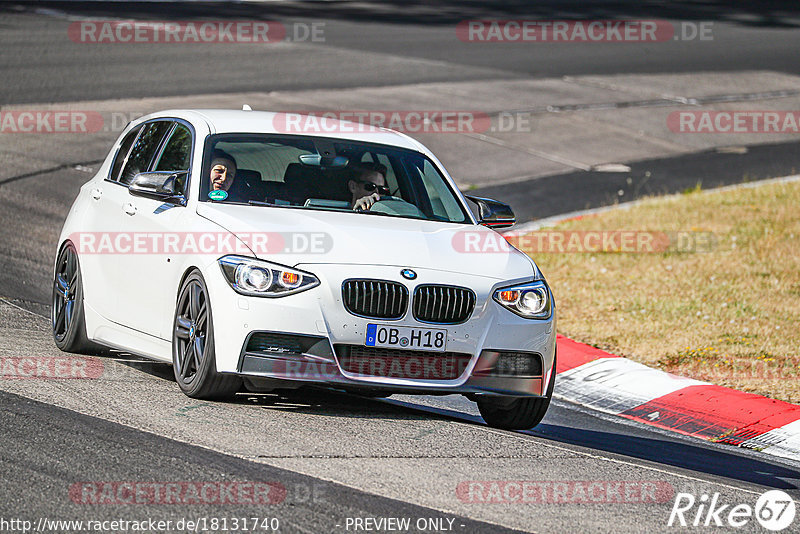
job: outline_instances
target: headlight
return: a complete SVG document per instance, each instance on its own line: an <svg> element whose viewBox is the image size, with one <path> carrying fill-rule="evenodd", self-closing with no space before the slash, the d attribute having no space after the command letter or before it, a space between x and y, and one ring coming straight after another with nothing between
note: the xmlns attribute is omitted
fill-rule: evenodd
<svg viewBox="0 0 800 534"><path fill-rule="evenodd" d="M304 291L320 284L319 279L313 274L277 264L261 260L239 256L225 256L218 261L224 275L231 287L240 294L255 296L272 297L279 297Z"/></svg>
<svg viewBox="0 0 800 534"><path fill-rule="evenodd" d="M546 319L550 317L552 308L552 301L549 289L544 280L533 282L496 290L493 297L495 301L516 314L526 318L535 319Z"/></svg>

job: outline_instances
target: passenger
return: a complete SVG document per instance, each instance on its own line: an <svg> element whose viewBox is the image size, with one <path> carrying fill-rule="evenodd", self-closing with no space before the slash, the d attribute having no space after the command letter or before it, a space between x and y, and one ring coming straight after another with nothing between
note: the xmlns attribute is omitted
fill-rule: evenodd
<svg viewBox="0 0 800 534"><path fill-rule="evenodd" d="M233 157L222 151L215 151L212 155L210 178L210 190L220 190L229 191L235 180L237 166Z"/></svg>
<svg viewBox="0 0 800 534"><path fill-rule="evenodd" d="M244 179L236 180L237 166L236 162L233 157L222 151L213 151L212 158L210 176L210 191L222 190L227 193L227 197L223 200L246 203L255 198L250 186Z"/></svg>

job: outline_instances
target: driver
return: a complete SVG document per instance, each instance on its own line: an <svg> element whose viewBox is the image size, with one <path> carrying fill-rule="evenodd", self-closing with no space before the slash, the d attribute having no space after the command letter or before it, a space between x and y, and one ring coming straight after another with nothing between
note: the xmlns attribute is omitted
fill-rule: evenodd
<svg viewBox="0 0 800 534"><path fill-rule="evenodd" d="M385 176L380 172L370 169L362 169L356 174L355 178L348 181L348 188L352 196L351 203L352 210L363 211L369 210L376 202L380 200L381 195L390 195L390 191L386 184Z"/></svg>

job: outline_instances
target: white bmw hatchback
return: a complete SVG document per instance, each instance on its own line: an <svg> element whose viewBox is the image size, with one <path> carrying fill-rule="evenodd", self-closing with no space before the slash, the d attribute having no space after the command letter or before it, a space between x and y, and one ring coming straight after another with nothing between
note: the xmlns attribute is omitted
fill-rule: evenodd
<svg viewBox="0 0 800 534"><path fill-rule="evenodd" d="M241 390L268 391L315 385L379 397L393 394L462 394L475 401L488 424L504 428L532 428L544 417L552 395L555 373L555 305L549 287L532 259L510 246L492 227L510 226L515 221L508 206L487 199L464 197L436 157L418 142L398 132L338 121L322 130L287 134L283 114L250 111L172 110L146 116L127 126L94 177L81 188L59 237L54 274L52 324L56 345L64 351L85 352L110 347L173 364L176 381L184 393L195 398L226 398ZM478 205L479 218L470 211L466 198Z"/></svg>

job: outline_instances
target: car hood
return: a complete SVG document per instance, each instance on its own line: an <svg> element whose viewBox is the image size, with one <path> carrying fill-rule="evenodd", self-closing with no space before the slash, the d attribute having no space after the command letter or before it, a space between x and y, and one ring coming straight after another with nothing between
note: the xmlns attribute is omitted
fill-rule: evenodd
<svg viewBox="0 0 800 534"><path fill-rule="evenodd" d="M509 245L501 235L483 226L370 215L365 214L292 208L200 203L197 209L198 214L234 234L250 247L256 257L291 266L301 264L347 264L382 265L428 269L484 276L500 279L514 279L534 276L531 259Z"/></svg>

